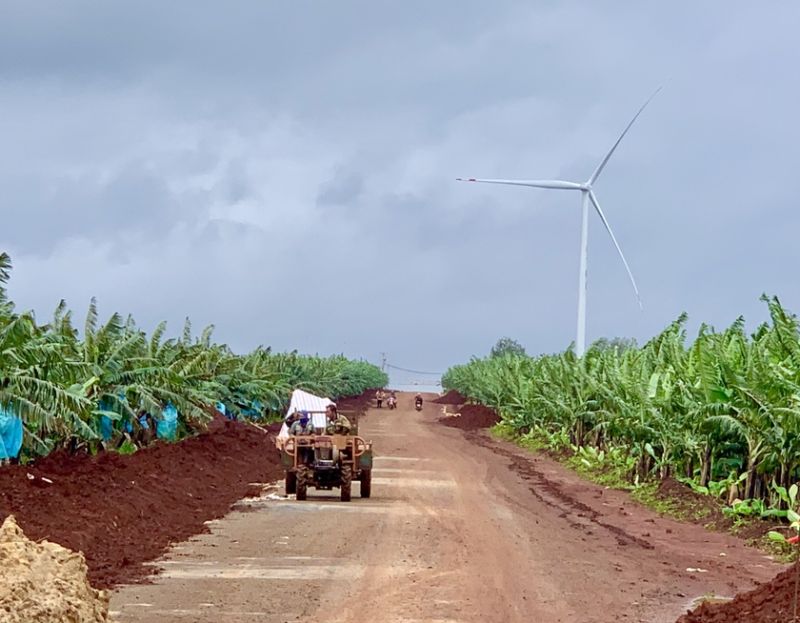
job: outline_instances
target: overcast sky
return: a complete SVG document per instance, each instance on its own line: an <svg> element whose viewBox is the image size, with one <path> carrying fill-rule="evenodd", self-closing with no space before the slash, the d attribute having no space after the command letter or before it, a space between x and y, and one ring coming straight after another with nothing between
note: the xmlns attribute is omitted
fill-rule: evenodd
<svg viewBox="0 0 800 623"><path fill-rule="evenodd" d="M660 83L665 86L623 142L594 188L640 284L645 310L639 311L622 265L595 214L590 220L588 339L628 335L645 341L682 312L721 328L743 313L752 326L766 316L760 293L778 294L791 309L800 312L797 177L800 158L799 3L706 2L354 1L321 2L5 2L0 7L0 248L11 252L15 267L9 291L21 309L33 308L43 322L62 297L83 317L89 297L98 296L102 315L129 311L148 330L164 318L177 333L188 314L197 327L214 322L217 339L243 351L259 345L379 360L381 351L396 365L435 372L488 350L500 335L515 337L532 353L562 350L575 338L580 200L574 193L456 183L457 176L586 179L641 103Z"/></svg>

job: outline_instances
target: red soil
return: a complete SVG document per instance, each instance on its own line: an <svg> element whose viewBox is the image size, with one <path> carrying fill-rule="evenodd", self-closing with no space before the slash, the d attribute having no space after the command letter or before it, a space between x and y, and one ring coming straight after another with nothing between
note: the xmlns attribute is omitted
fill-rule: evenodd
<svg viewBox="0 0 800 623"><path fill-rule="evenodd" d="M694 492L690 487L670 477L660 482L656 493L656 497L668 503L683 519L715 530L727 532L733 531L736 536L745 540L760 539L777 526L774 522L752 518L734 529L736 523L735 519L724 514L722 501L709 496Z"/></svg>
<svg viewBox="0 0 800 623"><path fill-rule="evenodd" d="M0 468L0 521L12 513L28 537L35 540L46 539L85 554L89 568L89 580L97 589L141 580L153 570L142 564L157 558L171 545L208 530L205 522L225 515L238 500L261 493L259 484L281 479L284 474L273 438L281 426L280 422L265 426L229 421L214 412L215 416L205 432L177 443L158 442L131 455L104 453L95 457L54 453L30 465ZM361 395L337 400L339 410L354 422L366 411L375 393L371 390Z"/></svg>
<svg viewBox="0 0 800 623"><path fill-rule="evenodd" d="M787 623L793 620L793 603L795 592L795 579L797 570L797 565L781 573L772 581L762 585L751 591L739 594L731 602L717 603L706 603L679 618L677 623Z"/></svg>
<svg viewBox="0 0 800 623"><path fill-rule="evenodd" d="M451 390L442 396L432 401L433 402L438 404L453 405L460 405L466 403L467 399L455 390Z"/></svg>
<svg viewBox="0 0 800 623"><path fill-rule="evenodd" d="M460 415L448 416L440 418L439 422L448 426L465 430L473 430L490 427L501 420L494 410L481 405L473 405L463 405L460 410Z"/></svg>
<svg viewBox="0 0 800 623"><path fill-rule="evenodd" d="M739 594L730 602L705 603L681 616L676 623L784 623L792 621L796 571L796 566L781 573L773 580L759 586L751 591ZM710 524L722 531L730 528L731 520L724 515L718 502L706 496L694 493L691 489L673 479L668 479L661 483L657 496L669 501L685 512L689 521L700 524ZM446 416L439 419L442 424L468 431L490 427L499 421L499 417L493 410L481 405L462 405L459 416ZM459 399L463 398L455 392L450 392L434 402L447 405L462 404ZM767 522L753 522L751 530L754 536L762 536L768 526ZM471 433L470 438L482 445L487 443L482 436Z"/></svg>
<svg viewBox="0 0 800 623"><path fill-rule="evenodd" d="M733 520L722 513L723 506L719 501L712 497L694 492L689 486L670 477L661 481L655 494L657 498L666 502L673 508L675 512L688 521L721 531L729 531L733 525Z"/></svg>
<svg viewBox="0 0 800 623"><path fill-rule="evenodd" d="M367 409L373 407L375 390L368 390L359 396L341 398L336 401L338 412L345 416L355 425L358 421L359 417L363 415Z"/></svg>
<svg viewBox="0 0 800 623"><path fill-rule="evenodd" d="M141 579L152 571L141 564L160 556L171 544L208 530L203 522L225 515L237 500L257 492L259 487L252 484L274 481L283 475L278 455L269 435L253 426L219 419L214 421L207 432L174 444L159 443L130 455L104 453L95 457L55 453L31 465L7 467L0 470L0 520L13 513L24 532L32 539L47 539L85 554L89 568L89 579L94 587L104 588Z"/></svg>

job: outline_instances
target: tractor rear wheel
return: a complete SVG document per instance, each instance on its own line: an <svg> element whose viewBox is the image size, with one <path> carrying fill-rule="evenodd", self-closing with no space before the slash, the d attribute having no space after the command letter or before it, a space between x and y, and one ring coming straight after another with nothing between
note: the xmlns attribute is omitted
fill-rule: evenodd
<svg viewBox="0 0 800 623"><path fill-rule="evenodd" d="M303 501L307 499L308 476L306 469L299 469L296 475L296 499L299 501Z"/></svg>
<svg viewBox="0 0 800 623"><path fill-rule="evenodd" d="M347 502L351 501L352 470L350 466L343 466L341 470L341 483L340 487L341 493L340 498L342 502Z"/></svg>
<svg viewBox="0 0 800 623"><path fill-rule="evenodd" d="M285 478L285 491L287 495L296 493L297 479L297 474L291 471L287 471Z"/></svg>
<svg viewBox="0 0 800 623"><path fill-rule="evenodd" d="M366 469L361 471L360 484L360 496L363 498L369 498L371 494L371 469Z"/></svg>

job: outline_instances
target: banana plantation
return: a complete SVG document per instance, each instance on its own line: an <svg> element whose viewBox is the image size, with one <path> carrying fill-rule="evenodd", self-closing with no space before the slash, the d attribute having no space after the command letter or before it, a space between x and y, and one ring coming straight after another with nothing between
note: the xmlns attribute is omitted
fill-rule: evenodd
<svg viewBox="0 0 800 623"><path fill-rule="evenodd" d="M324 357L272 353L269 348L259 348L246 355L236 355L227 346L212 342L212 326L195 336L187 319L181 338L166 338L166 323L160 323L150 335L138 327L132 318L115 314L101 323L93 300L80 333L65 303L59 304L49 322L41 325L31 312L17 312L5 289L12 269L8 255L0 253L0 414L19 422L24 430L22 458L46 454L56 449L96 448L121 443L136 446L151 440L145 432L152 431L171 413L177 413L175 438L203 429L218 410L232 417L260 418L284 409L294 388L332 397L361 394L365 389L386 385L387 377L377 367L365 362L349 360L342 356Z"/></svg>
<svg viewBox="0 0 800 623"><path fill-rule="evenodd" d="M687 343L684 314L641 348L627 342L618 347L605 341L595 343L580 360L572 351L533 358L515 353L480 359L448 369L442 385L499 411L504 428L554 449L574 452L587 465L620 467L633 484L648 479L676 477L699 491L723 497L743 514L769 514L769 508L785 507L789 486L800 479L800 336L797 319L783 308L777 298L762 297L769 310L770 320L748 336L741 317L723 332L702 325L694 342Z"/></svg>

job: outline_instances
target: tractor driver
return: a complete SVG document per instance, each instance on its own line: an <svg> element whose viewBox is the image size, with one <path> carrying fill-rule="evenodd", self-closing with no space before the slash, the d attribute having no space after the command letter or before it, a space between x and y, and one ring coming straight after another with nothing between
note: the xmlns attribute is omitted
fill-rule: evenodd
<svg viewBox="0 0 800 623"><path fill-rule="evenodd" d="M331 403L326 408L326 415L327 419L326 434L338 434L345 435L349 434L352 427L348 419L344 416L338 413L337 407L335 403Z"/></svg>

